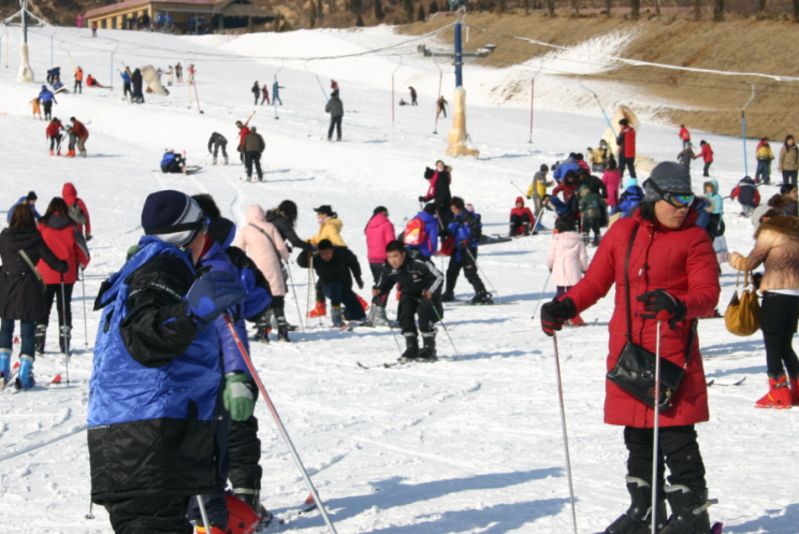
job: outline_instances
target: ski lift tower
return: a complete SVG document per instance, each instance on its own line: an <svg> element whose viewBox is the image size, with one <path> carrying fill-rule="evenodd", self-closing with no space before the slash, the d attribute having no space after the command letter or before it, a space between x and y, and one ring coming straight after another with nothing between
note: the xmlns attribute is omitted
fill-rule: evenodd
<svg viewBox="0 0 799 534"><path fill-rule="evenodd" d="M427 57L449 57L453 59L455 70L455 90L453 100L453 124L448 135L448 147L445 154L451 156L479 156L479 149L468 146L467 142L469 138L466 128L466 92L463 86L463 57L485 57L491 54L496 49L496 45L488 44L474 52L464 52L462 44L462 33L463 19L465 15L465 9L462 5L458 10L456 22L454 26L454 48L453 52L429 49L424 44L417 47L418 51Z"/></svg>
<svg viewBox="0 0 799 534"><path fill-rule="evenodd" d="M29 18L33 19L33 24L44 26L46 22L31 12L28 8L28 0L19 0L20 10L3 21L3 25L14 25L19 24L22 29L22 42L20 46L20 63L18 75L18 81L25 82L34 82L34 74L30 65L27 37L27 30L30 23Z"/></svg>

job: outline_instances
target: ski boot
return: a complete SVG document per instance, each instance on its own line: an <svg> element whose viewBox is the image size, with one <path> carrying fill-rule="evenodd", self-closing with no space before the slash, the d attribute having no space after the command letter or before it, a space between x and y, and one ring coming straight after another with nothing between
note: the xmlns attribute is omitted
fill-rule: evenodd
<svg viewBox="0 0 799 534"><path fill-rule="evenodd" d="M19 389L26 390L32 388L35 384L33 373L33 364L34 360L32 356L22 355L20 358L20 366L16 381L16 388Z"/></svg>
<svg viewBox="0 0 799 534"><path fill-rule="evenodd" d="M232 493L226 493L225 497L225 501L228 513L228 529L225 533L245 532L247 533L258 532L269 524L273 517L260 503L260 490L246 490L234 489Z"/></svg>
<svg viewBox="0 0 799 534"><path fill-rule="evenodd" d="M289 330L289 326L285 318L280 317L277 322L277 341L291 342L288 335Z"/></svg>
<svg viewBox="0 0 799 534"><path fill-rule="evenodd" d="M664 528L660 530L660 534L706 534L712 530L707 509L713 503L707 500L707 489L697 494L685 485L673 485L665 488L666 497L672 510L672 514Z"/></svg>
<svg viewBox="0 0 799 534"><path fill-rule="evenodd" d="M344 320L343 311L341 306L333 306L331 310L331 320L334 327L342 328L344 325Z"/></svg>
<svg viewBox="0 0 799 534"><path fill-rule="evenodd" d="M410 361L419 358L419 351L418 338L414 332L404 332L403 334L405 338L406 344L406 350L402 354L399 359L400 362Z"/></svg>
<svg viewBox="0 0 799 534"><path fill-rule="evenodd" d="M71 340L71 326L65 325L60 327L59 347L62 354L69 354L70 350Z"/></svg>
<svg viewBox="0 0 799 534"><path fill-rule="evenodd" d="M74 158L75 156L75 150L73 149L69 149L66 155L66 157L70 158Z"/></svg>
<svg viewBox="0 0 799 534"><path fill-rule="evenodd" d="M0 380L2 380L2 386L4 387L10 381L11 377L11 369L10 364L11 354L11 350L7 349L0 349Z"/></svg>
<svg viewBox="0 0 799 534"><path fill-rule="evenodd" d="M639 477L626 476L626 483L631 499L631 504L627 511L619 517L609 526L605 529L604 534L649 534L651 530L651 485ZM662 528L666 518L666 510L665 499L661 498L658 503L656 512L657 516L658 529Z"/></svg>
<svg viewBox="0 0 799 534"><path fill-rule="evenodd" d="M323 301L317 301L315 308L311 310L308 314L308 318L317 318L326 316L326 303Z"/></svg>
<svg viewBox="0 0 799 534"><path fill-rule="evenodd" d="M418 352L418 358L426 360L433 361L437 359L436 348L436 343L435 339L437 331L433 330L429 332L422 332L423 347Z"/></svg>
<svg viewBox="0 0 799 534"><path fill-rule="evenodd" d="M755 405L758 408L767 408L786 409L791 407L793 399L792 394L787 379L786 375L782 375L776 379L769 377L769 385L770 389L768 393L758 400Z"/></svg>
<svg viewBox="0 0 799 534"><path fill-rule="evenodd" d="M229 160L227 156L224 156L224 165L228 165L229 164Z"/></svg>
<svg viewBox="0 0 799 534"><path fill-rule="evenodd" d="M477 292L471 301L471 305L484 305L493 304L492 296L489 292L485 291Z"/></svg>
<svg viewBox="0 0 799 534"><path fill-rule="evenodd" d="M37 324L35 332L35 352L39 355L44 354L45 350L46 333L47 325L45 324Z"/></svg>
<svg viewBox="0 0 799 534"><path fill-rule="evenodd" d="M261 342L269 343L269 334L271 331L271 325L269 319L268 311L261 315L256 322L256 332L253 340Z"/></svg>
<svg viewBox="0 0 799 534"><path fill-rule="evenodd" d="M795 406L799 406L799 376L789 379L792 392L792 404Z"/></svg>

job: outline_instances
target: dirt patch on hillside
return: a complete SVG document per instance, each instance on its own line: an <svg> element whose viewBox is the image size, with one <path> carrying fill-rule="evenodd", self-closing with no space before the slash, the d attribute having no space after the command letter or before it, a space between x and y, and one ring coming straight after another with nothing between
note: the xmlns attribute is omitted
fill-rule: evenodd
<svg viewBox="0 0 799 534"><path fill-rule="evenodd" d="M799 36L799 24L781 20L732 19L724 22L694 21L676 17L634 21L615 16L593 15L581 17L560 16L552 18L540 13L504 15L479 13L467 15L466 22L471 27L467 49L472 50L489 43L497 45L496 53L478 62L485 66L503 67L524 62L552 50L512 38L520 36L561 45L573 45L616 30L633 32L634 36L619 55L633 59L691 67L777 74L785 76L799 76L799 65L789 47ZM622 81L647 93L670 99L675 103L672 109L664 110L664 116L675 124L684 123L693 128L734 135L740 135L740 108L750 97L754 82L757 96L747 109L748 135L752 137L768 136L780 140L787 132L799 132L799 82L779 82L756 77L736 77L621 65L617 69L591 78ZM452 19L439 16L432 20L402 27L403 32L420 34L439 28ZM441 35L449 40L451 32Z"/></svg>

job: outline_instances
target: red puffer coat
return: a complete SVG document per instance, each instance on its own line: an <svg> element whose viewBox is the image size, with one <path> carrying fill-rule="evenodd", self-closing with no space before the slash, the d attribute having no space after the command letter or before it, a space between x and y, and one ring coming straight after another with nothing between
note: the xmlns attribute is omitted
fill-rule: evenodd
<svg viewBox="0 0 799 534"><path fill-rule="evenodd" d="M46 223L39 223L39 230L45 243L58 259L66 261L69 269L63 274L63 283L68 284L74 284L78 278L78 266L85 268L90 260L88 248L81 232L71 219L55 212ZM44 260L40 260L36 266L45 284L50 285L60 284L62 275L47 264Z"/></svg>
<svg viewBox="0 0 799 534"><path fill-rule="evenodd" d="M683 366L690 330L690 320L712 313L717 304L720 292L718 266L712 244L706 233L695 225L696 215L691 211L682 229L673 231L644 219L638 211L632 218L623 219L613 225L603 239L584 278L566 294L574 303L579 313L599 300L616 284L615 307L609 327L610 336L607 369L613 368L627 340L624 270L626 253L633 227L640 224L632 249L629 266L633 341L654 353L656 344L656 320L641 318L644 305L635 298L648 291L662 288L684 303L687 317L672 330L665 321L661 327L661 357ZM689 364L681 386L675 396L673 407L660 415L660 426L688 425L708 420L709 415L705 377L697 338L693 344ZM605 423L643 428L652 428L654 411L606 379Z"/></svg>

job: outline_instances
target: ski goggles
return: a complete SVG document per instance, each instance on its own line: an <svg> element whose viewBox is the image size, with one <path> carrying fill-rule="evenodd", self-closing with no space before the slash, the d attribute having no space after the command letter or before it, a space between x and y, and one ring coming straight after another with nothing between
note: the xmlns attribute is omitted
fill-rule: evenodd
<svg viewBox="0 0 799 534"><path fill-rule="evenodd" d="M661 190L653 180L649 179L644 184L645 187L650 187L658 194L659 198L665 201L675 208L682 208L689 207L694 203L696 196L690 192L665 192Z"/></svg>

